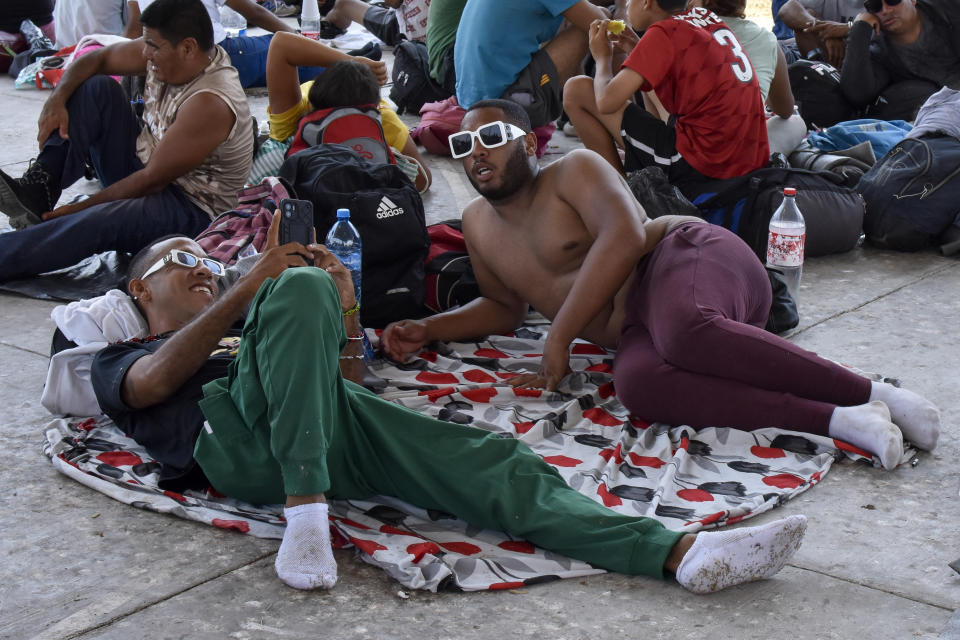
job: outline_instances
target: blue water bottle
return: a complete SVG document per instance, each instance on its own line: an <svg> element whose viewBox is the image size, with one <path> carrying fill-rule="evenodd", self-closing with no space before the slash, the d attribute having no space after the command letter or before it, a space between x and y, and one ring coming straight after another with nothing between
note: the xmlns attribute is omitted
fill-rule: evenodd
<svg viewBox="0 0 960 640"><path fill-rule="evenodd" d="M339 208L337 212L337 220L331 228L326 237L325 244L329 251L336 256L345 267L350 271L354 286L356 299L359 304L361 297L362 242L357 230L350 221L350 210L345 208ZM372 346L364 333L363 348L365 358L368 362L373 359L373 353Z"/></svg>

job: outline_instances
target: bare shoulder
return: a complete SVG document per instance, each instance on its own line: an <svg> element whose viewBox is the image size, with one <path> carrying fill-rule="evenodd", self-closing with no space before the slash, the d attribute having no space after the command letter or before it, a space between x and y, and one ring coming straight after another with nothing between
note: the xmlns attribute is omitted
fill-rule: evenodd
<svg viewBox="0 0 960 640"><path fill-rule="evenodd" d="M626 182L622 175L597 153L587 149L575 149L551 165L556 167L557 172L554 178L558 192L564 199L579 201L585 197L594 198L599 195L607 197L631 195Z"/></svg>
<svg viewBox="0 0 960 640"><path fill-rule="evenodd" d="M603 158L596 152L586 148L577 148L566 154L562 159L568 163L592 166L600 168L604 166L609 166Z"/></svg>
<svg viewBox="0 0 960 640"><path fill-rule="evenodd" d="M464 209L462 216L462 223L464 234L473 234L481 231L483 227L483 220L494 213L493 207L485 198L478 196L471 201Z"/></svg>
<svg viewBox="0 0 960 640"><path fill-rule="evenodd" d="M223 98L216 93L208 91L202 91L188 98L180 107L170 131L174 130L188 132L199 141L206 140L215 140L218 144L227 138L233 129L236 119L236 114Z"/></svg>
<svg viewBox="0 0 960 640"><path fill-rule="evenodd" d="M180 109L181 112L187 109L186 113L192 116L216 116L221 117L228 116L232 116L233 112L231 107L223 96L213 91L206 90L198 92L186 99Z"/></svg>
<svg viewBox="0 0 960 640"><path fill-rule="evenodd" d="M496 213L492 205L485 198L477 196L464 209L461 220L463 233L466 241L473 248L477 248L484 238L490 235L489 231L491 219Z"/></svg>
<svg viewBox="0 0 960 640"><path fill-rule="evenodd" d="M587 177L600 177L612 180L619 178L619 174L597 153L588 149L582 148L573 150L559 160L551 164L548 168L556 171L559 183L569 188L582 189Z"/></svg>
<svg viewBox="0 0 960 640"><path fill-rule="evenodd" d="M614 223L625 223L638 229L646 218L646 214L633 195L624 177L598 154L588 149L578 149L571 152L557 162L559 171L554 179L556 193L589 227Z"/></svg>

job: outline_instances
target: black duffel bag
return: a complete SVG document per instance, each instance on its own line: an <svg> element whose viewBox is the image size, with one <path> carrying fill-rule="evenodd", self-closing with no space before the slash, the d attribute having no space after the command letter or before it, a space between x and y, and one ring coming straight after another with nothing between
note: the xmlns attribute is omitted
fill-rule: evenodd
<svg viewBox="0 0 960 640"><path fill-rule="evenodd" d="M829 171L814 171L791 168L762 168L740 177L684 186L684 194L700 211L705 220L729 229L741 237L753 250L761 260L765 262L769 223L770 219L783 200L783 187L797 188L796 203L805 219L806 229L805 255L809 257L849 251L856 246L861 234L864 214L864 203L857 191L844 185L844 177Z"/></svg>

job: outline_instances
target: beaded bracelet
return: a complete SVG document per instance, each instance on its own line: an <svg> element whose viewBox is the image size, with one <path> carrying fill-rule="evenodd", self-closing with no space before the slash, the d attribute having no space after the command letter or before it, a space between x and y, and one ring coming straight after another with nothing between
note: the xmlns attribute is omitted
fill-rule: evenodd
<svg viewBox="0 0 960 640"><path fill-rule="evenodd" d="M362 354L358 354L360 355L342 355L338 358L341 360L356 359L364 359L364 355Z"/></svg>
<svg viewBox="0 0 960 640"><path fill-rule="evenodd" d="M342 311L342 316L347 317L353 315L359 312L360 308L360 304L358 300L353 306L346 310Z"/></svg>
<svg viewBox="0 0 960 640"><path fill-rule="evenodd" d="M364 340L365 334L362 332L356 334L347 336L347 340L360 341Z"/></svg>

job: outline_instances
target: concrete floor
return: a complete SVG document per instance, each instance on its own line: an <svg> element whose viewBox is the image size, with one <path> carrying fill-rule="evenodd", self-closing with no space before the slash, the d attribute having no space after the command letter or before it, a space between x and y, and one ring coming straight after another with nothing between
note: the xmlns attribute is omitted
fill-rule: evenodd
<svg viewBox="0 0 960 640"><path fill-rule="evenodd" d="M297 593L276 580L272 564L278 544L127 507L57 474L41 452L41 427L51 418L39 404L53 324L48 315L54 304L0 293L0 443L11 455L0 469L0 638L298 638L447 639L533 637L556 639L642 638L960 638L960 624L950 618L960 602L960 577L946 565L960 556L958 486L960 400L957 391L960 344L954 337L960 310L960 262L930 253L907 255L862 248L841 256L808 260L801 293L801 325L791 338L799 345L847 363L900 378L904 385L933 399L943 410L944 431L938 451L919 455L919 463L889 472L852 464L836 465L818 486L753 524L792 513L806 513L810 523L807 540L791 564L773 580L742 586L708 597L694 596L672 583L612 574L546 584L509 592L463 594L399 593L399 585L346 551L337 553L341 580L332 592ZM18 176L36 151L36 119L47 92L14 90L11 79L0 78L0 169ZM474 193L455 162L430 156L435 185L424 201L430 222L455 217ZM250 96L254 114L263 119L267 98L262 94ZM552 157L573 147L576 142L558 133ZM64 199L96 187L83 182L64 194Z"/></svg>

